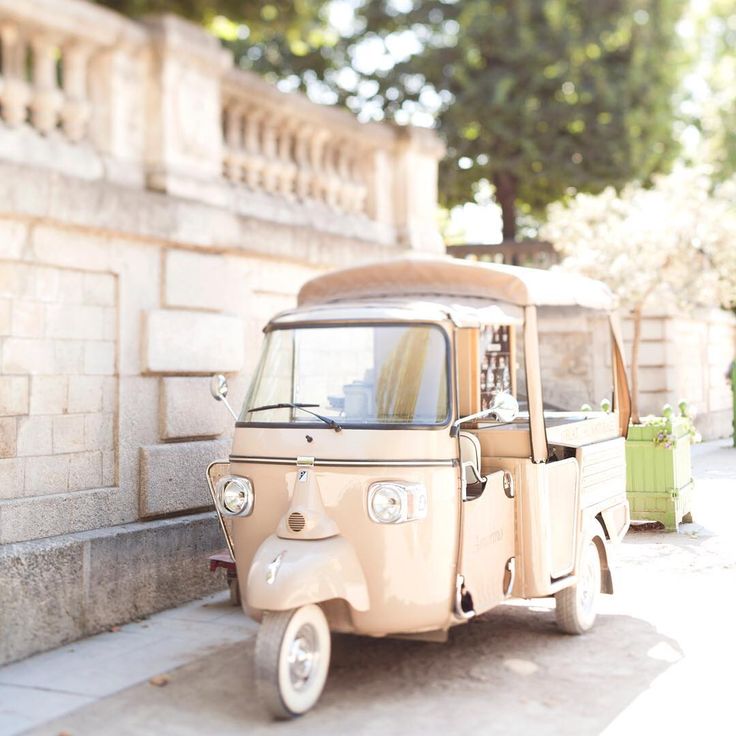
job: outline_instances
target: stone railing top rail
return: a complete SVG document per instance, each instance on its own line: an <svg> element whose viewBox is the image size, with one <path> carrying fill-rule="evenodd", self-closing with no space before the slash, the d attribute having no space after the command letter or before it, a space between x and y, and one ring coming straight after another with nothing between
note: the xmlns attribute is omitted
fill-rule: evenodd
<svg viewBox="0 0 736 736"><path fill-rule="evenodd" d="M255 73L247 70L234 68L227 71L223 80L223 94L226 102L230 98L246 101L259 111L269 110L295 119L295 124L300 124L305 120L323 128L327 126L332 130L339 130L345 136L359 135L366 145L385 147L399 141L410 141L416 146L436 154L438 158L444 155L444 145L432 129L396 125L391 123L361 122L351 113L344 109L315 103L301 92L284 92Z"/></svg>
<svg viewBox="0 0 736 736"><path fill-rule="evenodd" d="M343 133L355 133L378 145L390 145L397 137L397 127L389 124L359 122L356 117L344 109L322 105L312 101L305 95L299 92L283 92L276 87L253 72L240 69L230 69L223 80L223 93L226 101L230 98L246 101L258 110L267 110L279 114L284 114L299 121L310 120L322 127L326 125L333 129L339 128Z"/></svg>
<svg viewBox="0 0 736 736"><path fill-rule="evenodd" d="M107 8L82 0L0 0L0 25L7 20L12 20L20 24L31 26L34 34L52 33L56 37L84 38L95 45L108 47L123 43L138 45L145 43L149 38L146 29L142 24L127 18Z"/></svg>

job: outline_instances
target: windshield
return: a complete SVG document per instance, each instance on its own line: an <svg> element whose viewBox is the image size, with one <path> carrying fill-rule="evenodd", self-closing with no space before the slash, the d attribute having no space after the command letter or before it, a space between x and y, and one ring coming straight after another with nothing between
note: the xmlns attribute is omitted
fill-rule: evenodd
<svg viewBox="0 0 736 736"><path fill-rule="evenodd" d="M272 330L267 334L260 362L240 417L242 422L289 423L319 423L315 416L293 405L300 404L319 414L337 421L342 426L381 425L445 425L449 419L447 360L447 340L443 329L433 325L353 325ZM273 407L274 403L293 406Z"/></svg>

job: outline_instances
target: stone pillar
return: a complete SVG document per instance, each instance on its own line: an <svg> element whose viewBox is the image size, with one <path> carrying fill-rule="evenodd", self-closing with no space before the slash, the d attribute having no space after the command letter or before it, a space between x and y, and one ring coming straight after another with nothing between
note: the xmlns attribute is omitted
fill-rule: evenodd
<svg viewBox="0 0 736 736"><path fill-rule="evenodd" d="M220 183L223 164L221 77L232 61L230 53L222 49L218 41L198 26L171 15L149 17L145 22L151 37L152 61L148 92L146 153L147 183L150 188L176 195L211 200L218 197L216 184Z"/></svg>
<svg viewBox="0 0 736 736"><path fill-rule="evenodd" d="M150 61L146 48L147 40L146 33L142 29L139 34L134 34L117 45L99 50L91 58L87 67L91 108L91 116L88 124L89 136L94 146L105 159L108 179L131 186L142 186L144 182L143 160L144 156L145 100L147 71Z"/></svg>
<svg viewBox="0 0 736 736"><path fill-rule="evenodd" d="M398 138L393 169L394 216L399 242L408 249L438 253L444 252L444 245L439 234L437 223L438 164L445 152L444 146L433 131L420 128L402 127L396 129Z"/></svg>

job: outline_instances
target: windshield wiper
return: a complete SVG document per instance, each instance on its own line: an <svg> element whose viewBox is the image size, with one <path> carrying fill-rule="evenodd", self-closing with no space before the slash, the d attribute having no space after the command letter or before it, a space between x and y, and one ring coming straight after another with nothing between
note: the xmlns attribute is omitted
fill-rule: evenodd
<svg viewBox="0 0 736 736"><path fill-rule="evenodd" d="M342 426L332 419L311 411L310 408L320 406L319 404L301 403L291 403L285 402L252 408L247 410L247 413L264 411L274 409L289 408L300 409L322 421L337 432L342 431Z"/></svg>

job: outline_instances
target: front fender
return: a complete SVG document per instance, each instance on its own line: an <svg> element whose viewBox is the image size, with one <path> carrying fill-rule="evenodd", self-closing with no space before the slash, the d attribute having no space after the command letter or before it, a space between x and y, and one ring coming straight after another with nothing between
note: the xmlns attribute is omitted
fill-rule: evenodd
<svg viewBox="0 0 736 736"><path fill-rule="evenodd" d="M364 573L352 546L342 535L318 540L295 540L285 539L272 535L263 542L255 554L248 575L245 594L248 607L255 609L276 611L285 610L332 599L345 599L356 611L366 611L369 607L368 591Z"/></svg>

